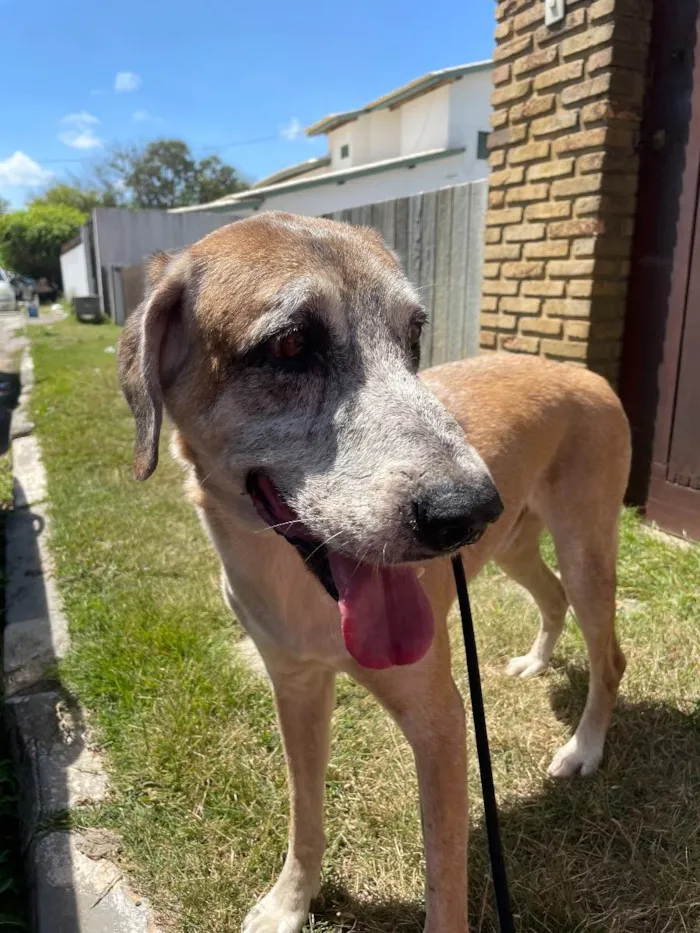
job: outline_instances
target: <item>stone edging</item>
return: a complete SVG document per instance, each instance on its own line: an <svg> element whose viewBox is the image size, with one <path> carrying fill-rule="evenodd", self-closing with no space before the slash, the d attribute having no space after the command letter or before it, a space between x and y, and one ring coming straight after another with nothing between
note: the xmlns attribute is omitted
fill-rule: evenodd
<svg viewBox="0 0 700 933"><path fill-rule="evenodd" d="M78 706L62 686L56 672L56 661L66 655L70 642L67 621L63 613L47 543L50 518L46 500L46 478L39 447L28 418L28 401L34 379L33 363L26 347L21 362L21 393L18 407L13 411L11 432L14 482L14 508L6 523L6 621L3 656L5 699L4 714L19 778L22 837L30 896L30 910L34 931L43 933L158 933L147 904L130 890L114 858L119 849L118 838L102 830L69 831L50 828L64 810L100 802L107 794L107 779L98 750Z"/></svg>

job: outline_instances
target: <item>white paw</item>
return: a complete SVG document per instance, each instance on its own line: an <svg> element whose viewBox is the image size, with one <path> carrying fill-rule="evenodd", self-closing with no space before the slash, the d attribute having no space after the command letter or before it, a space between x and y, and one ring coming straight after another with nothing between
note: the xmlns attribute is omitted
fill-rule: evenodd
<svg viewBox="0 0 700 933"><path fill-rule="evenodd" d="M512 658L506 666L506 673L511 676L518 676L523 679L527 679L538 675L544 672L548 666L548 662L534 655L529 654L522 656Z"/></svg>
<svg viewBox="0 0 700 933"><path fill-rule="evenodd" d="M597 769L603 757L603 750L598 744L585 747L575 735L561 748L557 751L548 769L548 775L557 778L568 778L579 773L584 777L592 775Z"/></svg>
<svg viewBox="0 0 700 933"><path fill-rule="evenodd" d="M285 891L284 895L274 889L249 912L242 924L242 933L300 933L307 919L309 910L308 900L301 892Z"/></svg>

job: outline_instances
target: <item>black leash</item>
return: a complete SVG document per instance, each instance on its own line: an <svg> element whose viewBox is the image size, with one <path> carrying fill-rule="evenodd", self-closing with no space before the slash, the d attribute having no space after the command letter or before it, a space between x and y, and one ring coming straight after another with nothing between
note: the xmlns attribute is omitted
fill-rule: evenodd
<svg viewBox="0 0 700 933"><path fill-rule="evenodd" d="M461 616L477 750L494 889L501 933L514 933L514 929L507 878L502 851L498 817L481 684L475 636L465 574L461 556L456 553L452 558L452 562Z"/></svg>

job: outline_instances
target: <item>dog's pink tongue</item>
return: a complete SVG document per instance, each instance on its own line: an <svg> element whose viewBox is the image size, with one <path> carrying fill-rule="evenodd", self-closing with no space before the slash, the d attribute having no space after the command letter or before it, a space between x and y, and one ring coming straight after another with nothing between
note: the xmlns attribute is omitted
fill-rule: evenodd
<svg viewBox="0 0 700 933"><path fill-rule="evenodd" d="M343 635L347 651L364 668L379 669L415 663L423 657L432 643L434 624L430 604L413 570L406 567L373 567L334 553L328 553L329 561L334 580L338 589Z"/></svg>

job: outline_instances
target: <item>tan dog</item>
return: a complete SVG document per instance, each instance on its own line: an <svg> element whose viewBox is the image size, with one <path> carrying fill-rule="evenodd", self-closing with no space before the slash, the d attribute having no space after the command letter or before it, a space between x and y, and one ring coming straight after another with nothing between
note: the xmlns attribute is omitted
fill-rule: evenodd
<svg viewBox="0 0 700 933"><path fill-rule="evenodd" d="M267 213L218 230L173 259L163 256L152 267L152 293L128 323L119 348L120 379L136 420L135 474L144 480L156 466L163 407L175 425L174 448L188 466L190 492L222 561L225 597L261 653L273 685L288 764L291 804L289 849L280 879L244 922L245 933L298 933L318 889L323 847L323 794L336 672L346 672L370 689L402 727L416 756L427 861L427 932L465 933L467 926L466 852L467 813L464 709L451 675L446 617L455 596L448 553L462 547L470 578L492 559L532 594L542 613L541 629L529 654L510 662L509 672L527 677L546 669L571 602L590 653L590 690L580 725L549 767L552 775L590 774L598 766L625 661L614 632L617 523L629 468L630 446L627 421L608 383L584 370L528 358L497 356L445 365L417 376L424 313L416 294L375 232L322 220ZM563 586L538 555L542 526L553 534Z"/></svg>

